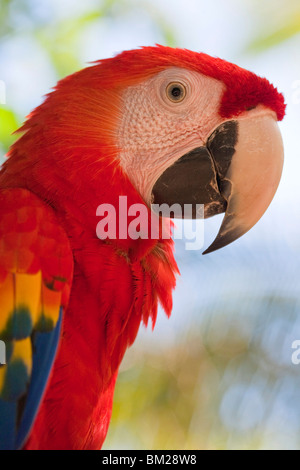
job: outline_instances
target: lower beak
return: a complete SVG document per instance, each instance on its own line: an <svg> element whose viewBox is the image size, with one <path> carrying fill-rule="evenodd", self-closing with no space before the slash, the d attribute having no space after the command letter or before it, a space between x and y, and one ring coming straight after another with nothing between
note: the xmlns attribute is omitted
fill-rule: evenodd
<svg viewBox="0 0 300 470"><path fill-rule="evenodd" d="M251 229L263 215L275 195L281 176L283 164L283 145L279 127L272 113L263 115L244 118L234 121L227 121L217 128L209 138L206 146L195 149L182 157L164 172L153 187L153 202L160 204L165 203L170 204L179 203L182 207L186 204L204 204L204 216L208 217L225 211L225 215L221 227L215 240L203 254L212 252L231 243ZM197 217L196 212L193 208L192 217Z"/></svg>

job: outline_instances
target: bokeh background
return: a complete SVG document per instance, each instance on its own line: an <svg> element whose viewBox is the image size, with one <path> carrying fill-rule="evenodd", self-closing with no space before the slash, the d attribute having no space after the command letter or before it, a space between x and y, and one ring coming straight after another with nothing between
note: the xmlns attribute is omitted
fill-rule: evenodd
<svg viewBox="0 0 300 470"><path fill-rule="evenodd" d="M181 272L174 298L174 310L170 321L160 312L155 330L142 328L137 341L127 354L121 368L116 390L113 418L104 449L300 449L300 366L292 363L292 342L300 339L300 220L300 190L299 183L300 161L300 0L151 0L0 0L0 151L2 159L14 138L10 135L60 78L85 66L88 62L111 56L122 50L158 43L201 51L229 60L268 78L284 93L288 105L286 118L280 125L285 143L286 157L282 182L274 200L265 216L246 236L219 252L205 256L198 252L185 250L184 241L176 241L176 255ZM205 222L205 247L213 240L220 226L221 216Z"/></svg>

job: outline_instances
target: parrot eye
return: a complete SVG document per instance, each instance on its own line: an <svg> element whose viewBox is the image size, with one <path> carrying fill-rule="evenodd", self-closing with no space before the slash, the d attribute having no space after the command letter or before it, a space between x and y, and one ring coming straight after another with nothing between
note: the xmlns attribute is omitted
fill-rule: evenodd
<svg viewBox="0 0 300 470"><path fill-rule="evenodd" d="M180 102L185 98L186 94L186 89L184 85L178 82L172 82L167 86L166 93L169 100L173 102Z"/></svg>

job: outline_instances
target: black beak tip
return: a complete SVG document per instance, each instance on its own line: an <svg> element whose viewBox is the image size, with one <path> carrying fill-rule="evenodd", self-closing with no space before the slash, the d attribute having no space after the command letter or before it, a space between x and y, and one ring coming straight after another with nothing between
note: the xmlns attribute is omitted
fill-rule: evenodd
<svg viewBox="0 0 300 470"><path fill-rule="evenodd" d="M221 228L219 233L214 241L201 255L205 255L211 253L220 249L230 244L235 241L239 238L244 235L245 231L240 228L236 228L229 231L225 232L225 227L224 224Z"/></svg>
<svg viewBox="0 0 300 470"><path fill-rule="evenodd" d="M220 241L218 244L216 239L202 254L203 255L209 254L220 249L224 246Z"/></svg>
<svg viewBox="0 0 300 470"><path fill-rule="evenodd" d="M208 248L201 254L204 255L208 254L212 252L210 248L211 247Z"/></svg>

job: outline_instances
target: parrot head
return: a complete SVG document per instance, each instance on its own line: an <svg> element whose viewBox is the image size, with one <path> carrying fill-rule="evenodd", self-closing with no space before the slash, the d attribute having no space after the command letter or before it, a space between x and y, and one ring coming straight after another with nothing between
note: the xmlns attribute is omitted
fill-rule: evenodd
<svg viewBox="0 0 300 470"><path fill-rule="evenodd" d="M225 216L217 237L206 253L213 251L230 243L248 231L261 217L271 202L280 180L283 163L283 145L277 121L283 118L285 108L283 96L266 80L234 65L205 55L184 50L174 50L160 47L122 54L119 60L137 61L135 68L141 64L143 80L129 86L122 94L122 114L118 138L122 150L120 157L123 167L147 203L193 205L192 217L197 217L195 203L204 204L204 216L208 217L225 212ZM148 60L142 59L149 53Z"/></svg>
<svg viewBox="0 0 300 470"><path fill-rule="evenodd" d="M91 155L93 172L97 175L97 166L112 164L121 169L144 202L150 207L152 203L173 205L204 204L204 217L225 213L221 227L215 240L205 253L211 252L232 242L247 232L262 216L274 196L280 180L283 164L283 145L277 121L283 120L285 112L284 98L268 80L228 62L200 53L160 46L155 46L124 52L113 58L103 60L59 82L55 92L33 114L22 130L38 129L42 121L44 128L42 139L48 129L55 129L55 136L48 140L61 142L70 164L72 147L81 146ZM189 216L198 217L194 208ZM94 151L101 149L101 157Z"/></svg>

